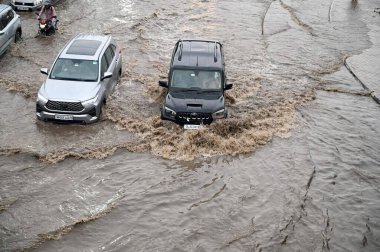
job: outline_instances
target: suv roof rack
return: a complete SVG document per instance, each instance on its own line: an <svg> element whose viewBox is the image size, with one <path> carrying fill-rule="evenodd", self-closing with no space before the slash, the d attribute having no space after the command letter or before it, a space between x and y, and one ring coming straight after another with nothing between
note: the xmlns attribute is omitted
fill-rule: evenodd
<svg viewBox="0 0 380 252"><path fill-rule="evenodd" d="M219 41L215 40L193 39L178 39L173 52L172 61L172 65L178 67L198 67L219 68L223 68L223 58L222 45Z"/></svg>
<svg viewBox="0 0 380 252"><path fill-rule="evenodd" d="M214 62L217 62L217 43L215 40L214 53Z"/></svg>
<svg viewBox="0 0 380 252"><path fill-rule="evenodd" d="M181 61L182 57L182 53L183 45L182 40L179 40L179 51L178 60Z"/></svg>

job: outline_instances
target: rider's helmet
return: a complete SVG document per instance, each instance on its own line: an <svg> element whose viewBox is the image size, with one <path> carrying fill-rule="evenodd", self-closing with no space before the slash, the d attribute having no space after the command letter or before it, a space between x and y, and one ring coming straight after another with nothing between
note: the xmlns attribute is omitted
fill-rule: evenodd
<svg viewBox="0 0 380 252"><path fill-rule="evenodd" d="M46 8L50 8L52 5L51 1L49 0L44 0L43 2L43 6Z"/></svg>

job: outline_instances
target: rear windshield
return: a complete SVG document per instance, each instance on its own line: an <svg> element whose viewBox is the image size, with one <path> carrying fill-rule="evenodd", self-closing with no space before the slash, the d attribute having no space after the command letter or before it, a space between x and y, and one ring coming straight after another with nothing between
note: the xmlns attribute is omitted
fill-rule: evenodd
<svg viewBox="0 0 380 252"><path fill-rule="evenodd" d="M84 81L98 81L99 66L98 61L88 60L69 59L59 58L56 62L51 72L50 78L53 79L63 80Z"/></svg>
<svg viewBox="0 0 380 252"><path fill-rule="evenodd" d="M222 88L222 80L220 71L208 70L190 70L174 69L171 80L171 87L178 88L190 89L192 88L209 90L209 89L213 90Z"/></svg>

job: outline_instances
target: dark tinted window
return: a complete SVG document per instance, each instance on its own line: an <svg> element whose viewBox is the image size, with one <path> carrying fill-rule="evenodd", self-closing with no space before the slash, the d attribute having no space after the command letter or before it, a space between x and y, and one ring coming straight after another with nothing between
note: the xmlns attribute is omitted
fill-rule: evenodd
<svg viewBox="0 0 380 252"><path fill-rule="evenodd" d="M110 44L111 49L114 53L115 55L116 53L115 54L116 51L116 46L114 44Z"/></svg>
<svg viewBox="0 0 380 252"><path fill-rule="evenodd" d="M3 28L4 28L11 22L14 17L14 14L12 10L10 10L3 16L2 16L1 20Z"/></svg>
<svg viewBox="0 0 380 252"><path fill-rule="evenodd" d="M14 17L14 13L11 9L9 12L8 10L7 17L8 15L9 23Z"/></svg>
<svg viewBox="0 0 380 252"><path fill-rule="evenodd" d="M114 55L114 50L113 52L110 46L106 49L105 54L105 55L109 64L112 62Z"/></svg>
<svg viewBox="0 0 380 252"><path fill-rule="evenodd" d="M109 65L109 64L107 60L106 55L104 54L101 60L101 77L103 77L105 72L107 72Z"/></svg>
<svg viewBox="0 0 380 252"><path fill-rule="evenodd" d="M4 29L5 28L3 24L3 16L0 16L0 31Z"/></svg>

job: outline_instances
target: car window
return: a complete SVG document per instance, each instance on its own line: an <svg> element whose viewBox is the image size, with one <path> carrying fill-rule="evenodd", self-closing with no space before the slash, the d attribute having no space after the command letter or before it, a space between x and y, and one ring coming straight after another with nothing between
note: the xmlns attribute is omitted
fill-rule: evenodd
<svg viewBox="0 0 380 252"><path fill-rule="evenodd" d="M14 18L14 14L12 10L9 10L6 14L1 17L2 29L4 29L12 20Z"/></svg>
<svg viewBox="0 0 380 252"><path fill-rule="evenodd" d="M106 49L105 54L105 55L109 64L111 64L112 61L114 57L114 53L111 48L110 46Z"/></svg>
<svg viewBox="0 0 380 252"><path fill-rule="evenodd" d="M0 31L1 31L6 27L4 27L2 19L3 19L3 16L0 16Z"/></svg>
<svg viewBox="0 0 380 252"><path fill-rule="evenodd" d="M7 14L8 17L7 17L9 21L9 22L14 18L14 14L13 10L9 10Z"/></svg>
<svg viewBox="0 0 380 252"><path fill-rule="evenodd" d="M171 86L177 88L189 88L212 89L220 89L222 84L221 81L221 71L192 70L188 70L176 69L173 72L171 82Z"/></svg>
<svg viewBox="0 0 380 252"><path fill-rule="evenodd" d="M116 52L115 54L116 50L116 46L114 44L110 44L110 47L112 51L114 54L115 56Z"/></svg>
<svg viewBox="0 0 380 252"><path fill-rule="evenodd" d="M106 73L109 67L109 64L106 57L106 55L105 53L102 57L101 62L101 75L103 78L105 71Z"/></svg>
<svg viewBox="0 0 380 252"><path fill-rule="evenodd" d="M7 15L5 14L1 16L0 25L1 26L1 30L3 30L6 26L8 24L7 19Z"/></svg>
<svg viewBox="0 0 380 252"><path fill-rule="evenodd" d="M99 68L98 65L98 61L89 60L67 59L61 58L56 61L53 67L50 77L51 79L64 80L90 81L97 81Z"/></svg>

